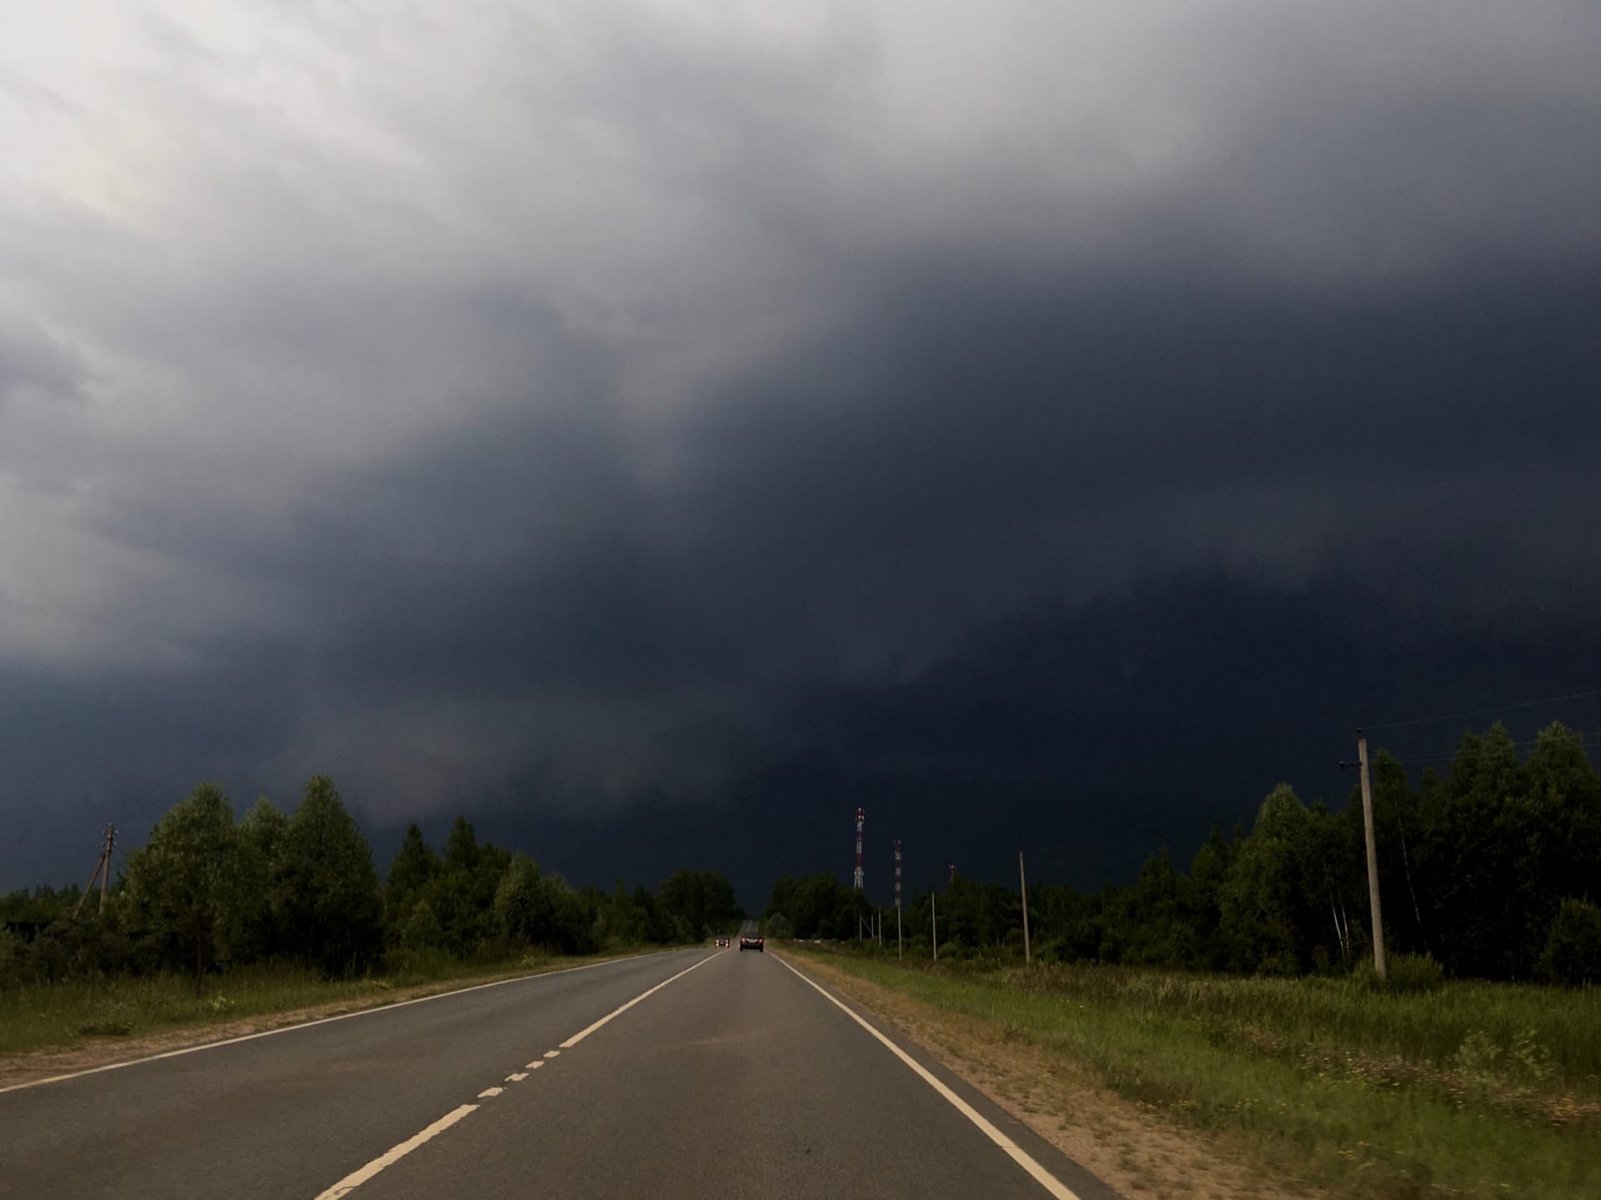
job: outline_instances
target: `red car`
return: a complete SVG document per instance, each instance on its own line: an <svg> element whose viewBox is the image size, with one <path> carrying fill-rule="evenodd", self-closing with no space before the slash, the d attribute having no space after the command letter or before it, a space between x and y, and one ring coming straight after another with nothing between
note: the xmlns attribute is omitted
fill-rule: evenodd
<svg viewBox="0 0 1601 1200"><path fill-rule="evenodd" d="M750 949L764 952L764 938L758 934L749 934L740 936L739 950L743 951Z"/></svg>

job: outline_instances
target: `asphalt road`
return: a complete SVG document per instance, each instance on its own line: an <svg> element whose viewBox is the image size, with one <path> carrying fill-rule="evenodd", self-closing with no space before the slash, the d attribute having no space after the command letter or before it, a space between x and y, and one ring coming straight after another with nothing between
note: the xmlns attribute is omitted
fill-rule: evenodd
<svg viewBox="0 0 1601 1200"><path fill-rule="evenodd" d="M0 1094L0 1198L262 1197L315 1199L343 1189L360 1200L527 1196L688 1198L893 1196L1001 1200L1050 1196L1113 1200L1114 1195L988 1102L912 1051L913 1065L774 954L696 948L535 977Z"/></svg>

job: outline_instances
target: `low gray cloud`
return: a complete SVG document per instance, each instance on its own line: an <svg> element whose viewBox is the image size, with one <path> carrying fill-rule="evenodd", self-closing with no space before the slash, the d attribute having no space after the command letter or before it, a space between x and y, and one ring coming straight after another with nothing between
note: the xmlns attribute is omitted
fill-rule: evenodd
<svg viewBox="0 0 1601 1200"><path fill-rule="evenodd" d="M353 7L150 4L109 16L70 4L28 15L0 53L0 127L12 147L0 184L0 707L20 730L0 779L0 800L46 839L80 837L81 810L154 813L201 774L280 792L315 769L333 773L376 826L473 807L579 814L723 801L812 744L811 697L941 678L976 630L1042 609L1069 614L1198 575L1297 597L1338 571L1401 646L1484 633L1534 638L1601 601L1601 559L1588 528L1598 504L1601 113L1588 5L1027 5L964 12L893 3L756 8L638 2L601 11L576 3L421 6L380 18ZM0 864L0 881L32 868L38 846Z"/></svg>

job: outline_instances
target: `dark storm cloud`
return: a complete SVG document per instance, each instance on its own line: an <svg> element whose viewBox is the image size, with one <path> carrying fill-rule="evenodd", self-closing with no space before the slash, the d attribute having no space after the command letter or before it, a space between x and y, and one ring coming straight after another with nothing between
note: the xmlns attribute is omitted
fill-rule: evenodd
<svg viewBox="0 0 1601 1200"><path fill-rule="evenodd" d="M470 22L419 7L375 36L354 13L266 18L226 7L110 23L93 40L42 16L25 33L32 57L0 55L0 118L22 149L0 192L0 698L11 740L0 801L43 841L90 838L106 810L137 826L204 774L285 799L312 770L332 772L375 827L468 809L508 829L542 829L580 866L594 821L632 822L644 842L692 855L725 813L769 811L771 865L829 824L816 805L872 795L890 812L999 790L1015 815L1041 806L1126 728L1162 730L1137 784L1099 776L1105 805L1140 808L1160 841L1162 784L1213 731L1204 714L1241 705L1272 732L1299 664L1329 677L1300 705L1273 770L1336 752L1305 730L1364 706L1351 648L1371 641L1465 687L1499 690L1522 650L1541 679L1561 674L1543 646L1601 603L1599 512L1601 108L1586 6L1138 7L1015 5L972 17L889 3L788 12L510 5ZM1082 694L1037 678L1039 660L1070 665ZM38 857L0 849L0 883ZM1219 786L1236 798L1262 783L1255 768Z"/></svg>

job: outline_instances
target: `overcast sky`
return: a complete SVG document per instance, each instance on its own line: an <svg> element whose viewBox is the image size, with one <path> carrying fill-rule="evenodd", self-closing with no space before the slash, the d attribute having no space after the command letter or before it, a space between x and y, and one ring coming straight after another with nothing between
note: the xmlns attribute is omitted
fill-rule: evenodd
<svg viewBox="0 0 1601 1200"><path fill-rule="evenodd" d="M989 874L1022 844L1076 883L1124 877L1160 842L1185 859L1208 824L1241 821L1280 777L1337 804L1353 726L1601 685L1601 10L1590 0L1009 2L764 4L697 0L362 4L57 0L8 17L0 66L0 887L87 876L107 820L132 844L200 778L220 780L241 809L262 790L291 808L307 775L331 774L384 857L410 819L437 831L456 813L582 880L655 879L676 865L721 866L757 904L774 871L849 868L850 812L864 803L878 852L899 834L925 874L954 856ZM1601 707L1519 712L1601 729ZM1452 745L1462 723L1419 733L1416 752Z"/></svg>

